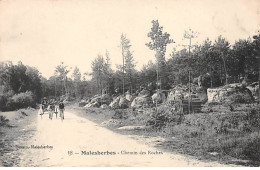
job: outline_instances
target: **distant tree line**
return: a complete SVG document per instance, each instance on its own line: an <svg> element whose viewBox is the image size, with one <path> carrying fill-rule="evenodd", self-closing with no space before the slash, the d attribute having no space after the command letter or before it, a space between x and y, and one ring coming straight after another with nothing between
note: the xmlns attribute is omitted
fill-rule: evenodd
<svg viewBox="0 0 260 170"><path fill-rule="evenodd" d="M134 54L130 50L131 44L129 39L127 39L126 35L122 34L121 41L123 64L118 66L115 72L110 69L109 82L104 83L102 87L110 87L110 93L113 94L117 92L121 93L129 91L131 94L142 87L154 92L158 88L165 90L167 90L178 84L188 84L190 75L191 82L195 80L200 76L201 78L203 87L205 88L222 86L228 83L237 83L245 80L249 83L259 81L259 68L260 64L259 51L260 46L259 41L260 34L253 36L253 39L249 38L245 40L240 39L232 45L224 38L220 36L213 42L207 39L200 45L195 45L189 48L176 51L174 48L167 61L165 58L166 49L167 45L174 42L169 33L163 31L163 27L159 25L158 20L152 21L152 27L148 35L151 41L146 44L147 47L155 52L156 62L149 61L140 71L135 70L136 63L134 60ZM93 68L97 65L102 64L101 62L92 62ZM193 38L191 34L185 33L185 36L189 38ZM96 70L92 69L93 73L96 74ZM104 77L108 77L105 74Z"/></svg>
<svg viewBox="0 0 260 170"><path fill-rule="evenodd" d="M142 67L140 71L136 71L136 63L134 59L135 55L131 48L131 42L125 34L122 34L119 40L121 46L122 58L122 64L118 65L116 70L111 70L111 57L108 50L104 53L106 55L98 54L96 58L92 63L92 73L81 73L79 68L75 67L70 77L68 77L69 70L67 65L63 62L55 68L53 76L48 79L44 78L36 68L24 65L20 62L16 65L10 62L0 62L0 101L1 107L10 104L13 96L22 93L30 94L35 102L40 102L42 97L56 98L63 96L79 99L90 97L94 95L107 93L111 95L119 95L125 92L134 93L142 88L145 88L153 92L157 89L167 90L178 84L187 84L189 81L189 74L192 81L200 76L202 80L202 84L204 88L216 87L230 83L234 83L241 82L244 78L249 82L259 81L260 51L260 34L259 32L251 38L236 41L232 46L224 37L220 36L213 42L207 39L200 45L189 46L189 48L184 48L178 51L174 48L167 61L165 57L167 44L174 43L174 40L170 38L170 34L164 31L157 20L153 20L150 32L146 35L151 39L146 44L147 48L155 52L156 63L150 61ZM91 76L92 80L87 80L85 76Z"/></svg>

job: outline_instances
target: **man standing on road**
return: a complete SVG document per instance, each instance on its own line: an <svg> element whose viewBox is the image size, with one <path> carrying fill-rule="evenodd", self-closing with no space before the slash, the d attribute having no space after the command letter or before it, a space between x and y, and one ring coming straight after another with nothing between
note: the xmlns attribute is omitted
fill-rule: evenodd
<svg viewBox="0 0 260 170"><path fill-rule="evenodd" d="M64 113L65 107L63 101L62 103L62 99L59 104L60 115L61 119L64 119Z"/></svg>

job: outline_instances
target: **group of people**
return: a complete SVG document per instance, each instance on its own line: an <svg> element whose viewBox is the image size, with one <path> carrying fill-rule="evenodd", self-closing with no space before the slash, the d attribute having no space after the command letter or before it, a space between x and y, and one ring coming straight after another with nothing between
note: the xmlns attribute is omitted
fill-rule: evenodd
<svg viewBox="0 0 260 170"><path fill-rule="evenodd" d="M59 109L59 115L61 118L62 121L64 118L64 113L65 107L63 101L61 100L58 101L54 99L46 100L48 99L44 98L43 99L41 103L41 111L40 115L43 115L46 110L49 114L49 119L51 119L52 121L53 115L54 112L56 115L56 119L57 117L58 111Z"/></svg>

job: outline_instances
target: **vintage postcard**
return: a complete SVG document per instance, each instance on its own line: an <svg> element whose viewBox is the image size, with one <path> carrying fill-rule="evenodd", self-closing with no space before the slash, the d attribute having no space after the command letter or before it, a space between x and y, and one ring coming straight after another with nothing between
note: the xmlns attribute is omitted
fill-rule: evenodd
<svg viewBox="0 0 260 170"><path fill-rule="evenodd" d="M7 167L253 167L260 167L260 94L259 90L260 72L260 0L254 0L88 0L0 0L0 167Z"/></svg>

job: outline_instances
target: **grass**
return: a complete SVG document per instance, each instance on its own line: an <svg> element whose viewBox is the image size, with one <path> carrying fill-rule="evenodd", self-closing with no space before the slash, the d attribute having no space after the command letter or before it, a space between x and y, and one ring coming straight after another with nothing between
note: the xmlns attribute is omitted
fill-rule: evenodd
<svg viewBox="0 0 260 170"><path fill-rule="evenodd" d="M162 137L167 140L157 143L157 147L163 150L178 153L194 156L199 159L218 161L222 163L230 163L251 166L260 166L260 110L259 105L254 103L255 104L233 104L234 110L231 111L229 106L221 105L204 106L204 110L212 110L209 112L205 111L201 113L185 115L180 115L166 106L160 106L159 110L159 114L155 115L155 109L149 108L137 111L133 111L130 109L114 110L94 108L90 108L86 109L82 108L74 107L73 111L77 110L80 115L85 117L110 129L118 133L151 137ZM141 126L150 125L150 129L134 131L126 131L118 130L117 127L128 126ZM160 122L161 119L163 123L159 123L155 126L156 122ZM112 119L111 123L103 124L107 122Z"/></svg>
<svg viewBox="0 0 260 170"><path fill-rule="evenodd" d="M27 141L30 137L31 139L31 134L38 129L35 128L36 124L37 111L29 108L27 109L21 109L17 111L5 112L0 112L0 162L0 166L6 166L11 167L19 165L19 161L21 161L18 154L15 141L16 142L17 140L22 141ZM24 130L24 127L28 125L29 124L35 124L30 129ZM15 160L14 157L18 157Z"/></svg>
<svg viewBox="0 0 260 170"><path fill-rule="evenodd" d="M248 160L239 162L241 163L246 162L250 165L260 165L260 155L259 157L260 149L260 116L259 109L255 108L250 108L250 110L246 106L244 112L243 110L231 112L226 109L224 113L222 107L221 112L214 112L209 114L205 113L186 115L182 123L178 125L174 124L175 125L168 124L165 130L165 135L170 137L174 136L192 145L186 144L185 151L192 155L197 156L204 158L208 158L211 153L214 152L216 153L221 161L230 162L235 159Z"/></svg>

